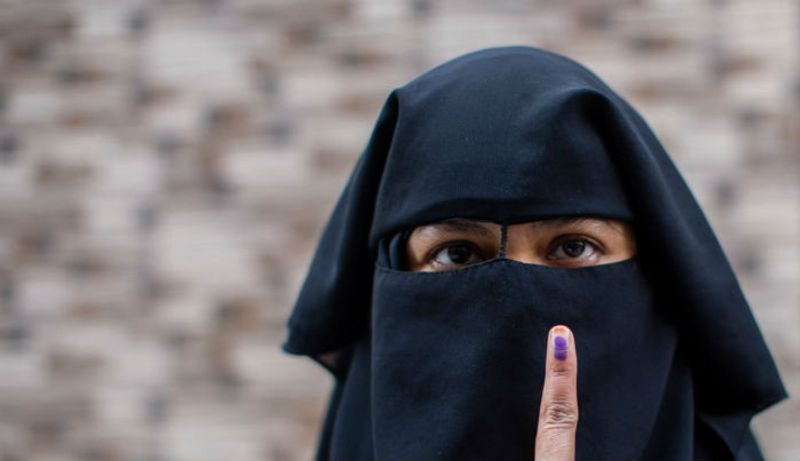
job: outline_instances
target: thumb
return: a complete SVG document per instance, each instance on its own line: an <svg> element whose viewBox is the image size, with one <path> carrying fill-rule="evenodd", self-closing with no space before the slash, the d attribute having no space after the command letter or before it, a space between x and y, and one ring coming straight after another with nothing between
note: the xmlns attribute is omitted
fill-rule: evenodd
<svg viewBox="0 0 800 461"><path fill-rule="evenodd" d="M577 385L577 361L574 337L567 327L559 325L552 328L549 333L548 340L545 376L536 437L534 457L536 461L573 461L575 456L575 437L578 420Z"/></svg>

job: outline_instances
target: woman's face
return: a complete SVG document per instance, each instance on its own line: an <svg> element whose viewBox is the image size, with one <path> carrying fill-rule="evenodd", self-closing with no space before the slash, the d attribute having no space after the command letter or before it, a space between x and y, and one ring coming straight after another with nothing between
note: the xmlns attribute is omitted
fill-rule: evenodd
<svg viewBox="0 0 800 461"><path fill-rule="evenodd" d="M509 225L507 229L506 258L525 263L555 267L576 268L612 263L631 258L636 252L635 240L630 225L620 220L585 217L572 217L541 220ZM439 271L450 270L494 258L498 255L501 237L501 225L492 222L458 218L453 218L415 228L409 237L406 250L407 271Z"/></svg>

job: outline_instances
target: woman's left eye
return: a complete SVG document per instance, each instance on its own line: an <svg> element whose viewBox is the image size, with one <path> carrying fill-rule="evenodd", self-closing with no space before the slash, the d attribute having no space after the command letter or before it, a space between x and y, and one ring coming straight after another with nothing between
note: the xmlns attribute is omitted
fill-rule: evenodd
<svg viewBox="0 0 800 461"><path fill-rule="evenodd" d="M568 238L558 242L548 255L548 259L564 260L565 259L583 259L595 256L599 249L597 245L584 238Z"/></svg>

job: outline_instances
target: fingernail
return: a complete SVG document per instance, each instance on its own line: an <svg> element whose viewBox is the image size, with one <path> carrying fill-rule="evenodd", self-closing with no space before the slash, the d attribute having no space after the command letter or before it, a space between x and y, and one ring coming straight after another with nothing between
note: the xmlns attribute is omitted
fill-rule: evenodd
<svg viewBox="0 0 800 461"><path fill-rule="evenodd" d="M562 327L554 327L553 344L553 350L554 358L558 360L563 361L567 359L568 353L568 341L566 335L566 329Z"/></svg>

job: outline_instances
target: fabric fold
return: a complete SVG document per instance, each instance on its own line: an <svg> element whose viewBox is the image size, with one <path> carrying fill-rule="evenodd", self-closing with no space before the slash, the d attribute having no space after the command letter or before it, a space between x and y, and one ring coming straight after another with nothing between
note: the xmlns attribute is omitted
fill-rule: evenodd
<svg viewBox="0 0 800 461"><path fill-rule="evenodd" d="M731 266L694 196L647 123L629 104L589 70L564 56L530 47L518 46L486 49L463 55L436 67L389 93L371 136L331 214L289 320L286 352L314 357L332 371L339 382L324 433L320 459L471 459L495 450L510 459L530 455L544 339L548 326L561 322L575 329L580 364L578 455L580 459L687 459L761 456L748 424L753 415L787 396L781 378ZM502 258L443 273L409 273L403 266L406 237L415 227L456 217L485 220L505 225L558 217L592 217L632 223L638 255L628 262L575 270L534 267ZM500 431L503 415L517 423Z"/></svg>

